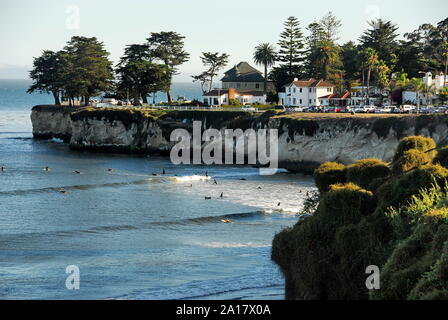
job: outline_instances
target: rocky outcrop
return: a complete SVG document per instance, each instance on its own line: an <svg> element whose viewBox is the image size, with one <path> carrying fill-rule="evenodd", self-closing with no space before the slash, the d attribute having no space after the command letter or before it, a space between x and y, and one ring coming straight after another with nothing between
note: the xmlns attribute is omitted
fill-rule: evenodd
<svg viewBox="0 0 448 320"><path fill-rule="evenodd" d="M170 135L173 129L178 128L192 129L192 121L197 120L202 121L203 128L240 128L244 130L250 128L265 128L278 129L279 139L279 166L293 171L310 172L324 161L336 161L347 164L360 159L374 157L388 162L392 160L394 152L401 138L410 135L419 135L430 136L439 144L446 145L448 134L448 117L444 115L396 116L361 117L348 115L339 117L317 116L313 118L309 115L303 118L295 118L291 115L285 115L268 112L261 115L255 115L242 112L210 111L177 111L173 112L149 111L133 109L105 109L41 106L35 106L32 111L33 134L35 138L60 138L69 143L72 149L85 149L103 152L131 152L164 154L168 153L174 143L170 141Z"/></svg>

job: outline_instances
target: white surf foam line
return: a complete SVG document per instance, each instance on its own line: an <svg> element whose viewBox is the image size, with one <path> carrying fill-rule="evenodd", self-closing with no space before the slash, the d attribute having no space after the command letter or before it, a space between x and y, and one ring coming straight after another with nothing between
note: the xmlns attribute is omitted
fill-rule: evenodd
<svg viewBox="0 0 448 320"><path fill-rule="evenodd" d="M255 243L249 242L245 243L233 242L211 242L201 243L195 242L197 243L193 243L193 245L209 248L245 248L243 247L260 248L271 247L271 245L269 244Z"/></svg>
<svg viewBox="0 0 448 320"><path fill-rule="evenodd" d="M201 181L206 181L211 179L211 177L209 176L194 175L190 176L177 176L169 177L169 179L174 181L177 182L182 182Z"/></svg>

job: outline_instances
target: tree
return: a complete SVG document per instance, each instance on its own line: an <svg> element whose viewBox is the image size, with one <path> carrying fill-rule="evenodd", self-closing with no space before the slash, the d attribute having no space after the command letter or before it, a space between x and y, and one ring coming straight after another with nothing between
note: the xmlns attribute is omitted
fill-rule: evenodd
<svg viewBox="0 0 448 320"><path fill-rule="evenodd" d="M176 74L180 65L188 61L189 55L184 49L184 41L185 37L175 32L161 32L159 33L151 33L150 37L147 39L151 56L162 61L166 65L168 72L169 86L166 90L168 102L172 103L172 94L170 88L173 76Z"/></svg>
<svg viewBox="0 0 448 320"><path fill-rule="evenodd" d="M416 92L417 111L417 113L420 113L420 93L424 91L425 89L424 83L423 83L422 79L418 78L412 78L409 83L410 88Z"/></svg>
<svg viewBox="0 0 448 320"><path fill-rule="evenodd" d="M275 63L276 59L276 52L275 47L268 43L262 43L255 48L254 56L253 58L256 64L265 66L264 67L264 94L267 94L268 67L272 67Z"/></svg>
<svg viewBox="0 0 448 320"><path fill-rule="evenodd" d="M446 41L443 46L443 55L445 58L445 63L444 80L444 87L446 87L447 78L448 68L448 41Z"/></svg>
<svg viewBox="0 0 448 320"><path fill-rule="evenodd" d="M205 71L201 73L202 74L192 76L193 80L193 82L199 82L201 85L201 89L204 96L210 88L211 84L210 77L207 71Z"/></svg>
<svg viewBox="0 0 448 320"><path fill-rule="evenodd" d="M52 94L56 105L60 105L65 83L64 74L66 73L65 58L64 54L61 52L56 52L48 50L45 50L41 56L34 59L33 68L30 72L30 77L33 81L33 83L30 87L27 92L31 93L35 91L43 92Z"/></svg>
<svg viewBox="0 0 448 320"><path fill-rule="evenodd" d="M299 75L299 66L304 60L304 51L303 53L304 44L303 35L300 26L299 21L295 17L291 16L286 21L284 24L284 31L280 35L280 40L278 43L280 49L277 55L277 60L284 63L280 66L285 69L286 73L289 77L293 77Z"/></svg>
<svg viewBox="0 0 448 320"><path fill-rule="evenodd" d="M362 65L362 52L358 46L354 42L350 41L341 46L341 58L344 71L345 69L346 78L350 81L356 80L361 78L361 74L360 72Z"/></svg>
<svg viewBox="0 0 448 320"><path fill-rule="evenodd" d="M372 71L377 67L379 61L379 57L377 51L372 48L366 48L363 52L364 68L367 69L367 97L371 96L370 95L370 80Z"/></svg>
<svg viewBox="0 0 448 320"><path fill-rule="evenodd" d="M324 39L335 42L339 40L338 34L339 34L341 26L342 26L341 20L340 20L330 11L321 19L319 24L322 27Z"/></svg>
<svg viewBox="0 0 448 320"><path fill-rule="evenodd" d="M118 64L116 71L120 78L119 81L118 90L121 91L131 92L133 96L133 105L141 105L140 98L142 99L143 103L147 103L147 98L148 94L161 90L165 90L169 84L168 81L167 69L164 65L153 63L151 57L148 45L134 44L126 47L124 55Z"/></svg>
<svg viewBox="0 0 448 320"><path fill-rule="evenodd" d="M441 103L442 104L446 104L444 103L448 101L448 87L444 87L439 90L439 99Z"/></svg>
<svg viewBox="0 0 448 320"><path fill-rule="evenodd" d="M206 73L209 78L209 90L213 89L212 88L213 82L213 78L218 75L219 70L220 70L227 65L228 61L229 55L224 53L220 55L218 52L213 53L211 52L203 52L201 58L202 62L204 66L208 67Z"/></svg>
<svg viewBox="0 0 448 320"><path fill-rule="evenodd" d="M73 36L64 49L67 55L71 67L67 74L67 76L71 83L71 89L69 91L71 97L78 96L82 96L85 105L88 105L90 97L98 95L102 92L106 91L111 87L113 78L112 69L112 63L108 58L109 54L104 48L104 44L100 42L94 37L90 38L78 36Z"/></svg>
<svg viewBox="0 0 448 320"><path fill-rule="evenodd" d="M316 64L320 70L320 78L326 80L333 76L334 79L334 73L338 73L338 70L335 69L335 66L341 64L339 54L339 49L332 40L324 40L320 41L315 49L314 55Z"/></svg>
<svg viewBox="0 0 448 320"><path fill-rule="evenodd" d="M364 32L360 39L361 44L364 49L371 48L375 50L378 54L379 59L384 61L388 66L392 66L394 57L392 55L396 53L397 43L396 39L398 36L397 32L398 27L390 21L386 21L381 19L369 21L370 28Z"/></svg>

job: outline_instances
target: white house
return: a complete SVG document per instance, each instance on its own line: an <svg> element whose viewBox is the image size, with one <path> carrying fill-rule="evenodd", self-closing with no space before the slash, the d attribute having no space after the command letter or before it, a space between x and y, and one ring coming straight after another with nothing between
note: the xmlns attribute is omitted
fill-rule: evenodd
<svg viewBox="0 0 448 320"><path fill-rule="evenodd" d="M228 89L215 89L208 92L203 95L203 102L209 106L213 106L225 104L229 104L230 99L237 99L240 104L266 104L266 97L262 91L245 91L236 90L233 88Z"/></svg>
<svg viewBox="0 0 448 320"><path fill-rule="evenodd" d="M304 107L321 106L321 102L320 98L327 96L333 93L334 87L333 85L323 80L307 79L309 80L298 80L296 77L293 82L284 86L285 92L279 94L280 103L287 107Z"/></svg>
<svg viewBox="0 0 448 320"><path fill-rule="evenodd" d="M429 87L431 87L437 92L444 87L444 82L446 87L448 85L448 76L445 84L445 78L443 73L438 74L434 77L431 72L426 72L422 79L424 84L425 84ZM419 93L419 104L428 105L434 104L438 98L437 94L433 95L429 95L423 92ZM402 92L402 99L403 103L408 103L417 104L417 95L415 91L407 90Z"/></svg>

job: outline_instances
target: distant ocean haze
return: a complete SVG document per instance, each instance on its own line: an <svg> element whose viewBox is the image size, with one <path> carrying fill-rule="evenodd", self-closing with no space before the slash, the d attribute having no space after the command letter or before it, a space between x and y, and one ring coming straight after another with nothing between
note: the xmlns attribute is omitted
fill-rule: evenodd
<svg viewBox="0 0 448 320"><path fill-rule="evenodd" d="M35 92L31 94L27 93L28 88L32 85L31 80L23 79L0 79L0 110L31 109L34 105L45 104L53 104L54 102L52 95L43 93ZM188 100L198 99L201 100L202 92L199 84L191 82L177 82L172 84L171 90L174 98L183 97ZM167 101L167 95L163 92L157 92L155 100L157 104L163 101ZM148 97L148 102L152 103L152 96Z"/></svg>

